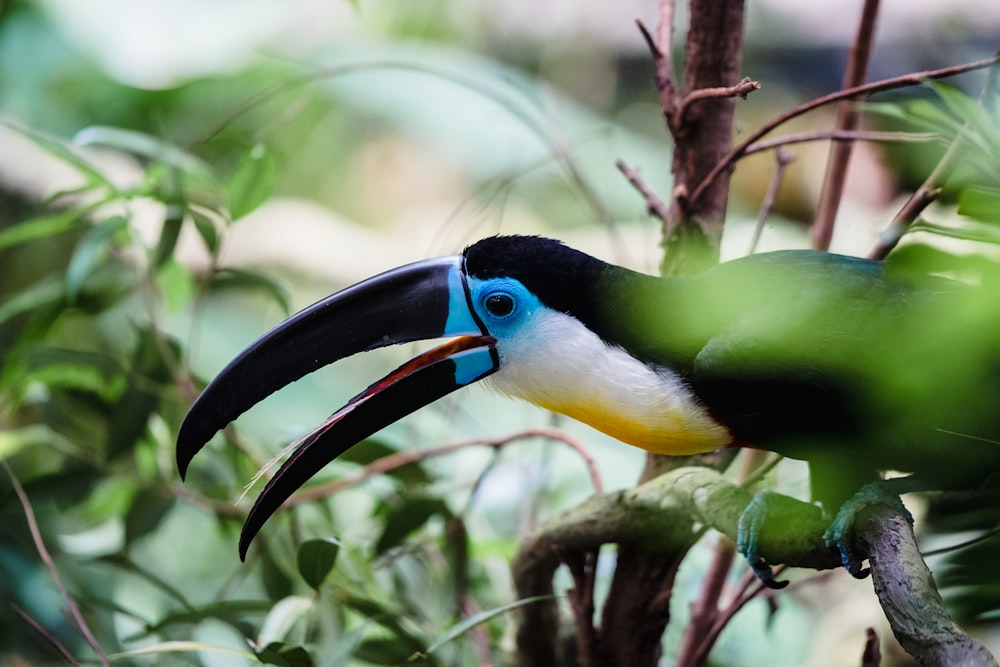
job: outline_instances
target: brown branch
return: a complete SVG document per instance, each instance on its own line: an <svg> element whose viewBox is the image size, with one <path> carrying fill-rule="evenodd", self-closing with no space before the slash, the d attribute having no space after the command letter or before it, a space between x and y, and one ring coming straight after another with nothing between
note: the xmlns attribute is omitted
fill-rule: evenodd
<svg viewBox="0 0 1000 667"><path fill-rule="evenodd" d="M558 555L560 548L578 552L593 551L608 543L620 544L619 552L631 545L642 545L643 554L657 554L668 575L678 553L683 554L703 524L735 539L738 518L750 500L750 494L710 468L686 468L674 470L635 488L594 497L557 516L522 543L511 567L519 597L552 594L552 577L560 562ZM853 552L868 555L875 592L901 645L925 665L997 665L982 644L971 639L950 619L918 550L907 513L897 499L872 504L859 514L853 526ZM824 543L825 520L804 517L804 524L792 530L762 535L761 553L767 561L815 569L840 567L838 554ZM518 638L519 664L561 665L556 602L548 601L524 608ZM753 594L737 597L735 603L716 620L721 625ZM642 630L640 619L619 619L624 628L632 621L635 633Z"/></svg>
<svg viewBox="0 0 1000 667"><path fill-rule="evenodd" d="M637 577L637 570L626 568L620 577L632 577L650 599L670 600L661 594L661 580L672 584L672 572L680 558L700 532L695 523L715 529L732 538L736 537L738 517L750 501L750 494L710 468L686 467L676 469L634 488L593 497L552 519L523 541L512 564L512 572L519 597L553 594L552 577L561 562L557 555L559 548L580 552L598 550L602 544L618 543L620 558L633 552L628 545L641 545L641 564L652 565L658 562L663 571L650 573L650 577ZM519 664L561 665L561 647L558 641L558 610L553 600L523 608L518 636ZM839 566L839 558L823 541L825 522L819 521L791 534L763 536L762 551L769 562L782 562L819 569ZM620 606L608 600L604 609L626 609L641 616L616 618L615 645L627 645L625 632L640 633L647 625L639 610L621 600ZM610 621L606 612L602 633L612 634L607 626ZM620 560L616 575L624 568Z"/></svg>
<svg viewBox="0 0 1000 667"><path fill-rule="evenodd" d="M776 167L770 185L761 206L748 253L753 254L758 244L767 220L774 206L787 167L795 158L781 146L775 151Z"/></svg>
<svg viewBox="0 0 1000 667"><path fill-rule="evenodd" d="M814 249L827 250L831 241L836 217L843 194L850 159L853 149L853 142L835 143L830 149L826 171L812 228L812 244ZM875 30L875 26L879 8L879 0L865 0L858 31L851 47L841 86L846 89L861 85L865 81ZM838 105L835 129L840 130L855 130L860 122L860 115L849 100L843 100Z"/></svg>
<svg viewBox="0 0 1000 667"><path fill-rule="evenodd" d="M730 149L733 139L734 98L726 97L705 100L687 107L682 119L678 113L668 124L674 143L672 166L674 184L668 222L663 225L664 259L659 271L664 275L683 275L697 272L718 262L719 252L728 199L728 178L717 179L698 201L691 201L687 195L711 170ZM744 13L744 0L694 0L689 5L690 16L685 47L683 83L680 89L683 98L700 91L729 87L741 77Z"/></svg>
<svg viewBox="0 0 1000 667"><path fill-rule="evenodd" d="M632 168L628 166L621 160L617 160L615 164L628 181L643 197L646 203L648 213L659 219L664 225L668 224L669 216L669 210L667 206L645 182L641 177L637 169Z"/></svg>
<svg viewBox="0 0 1000 667"><path fill-rule="evenodd" d="M712 630L717 627L721 614L719 603L724 586L736 554L735 545L732 540L720 536L713 560L705 576L698 599L692 605L691 617L685 632L676 663L678 667L698 667L703 664L717 636Z"/></svg>
<svg viewBox="0 0 1000 667"><path fill-rule="evenodd" d="M953 621L946 609L929 570L919 552L913 532L911 516L895 496L892 501L874 503L858 515L855 525L855 544L868 552L873 586L894 634L904 649L924 666L939 665L997 666L997 662L980 642L973 639Z"/></svg>
<svg viewBox="0 0 1000 667"><path fill-rule="evenodd" d="M34 545L44 565L52 578L69 610L71 616L74 623L94 652L98 660L103 667L109 667L109 662L107 657L104 653L72 597L69 593L53 560L45 545L30 501L13 472L5 461L0 462L9 479L22 507Z"/></svg>
<svg viewBox="0 0 1000 667"><path fill-rule="evenodd" d="M594 625L594 592L597 562L599 551L573 552L563 549L556 549L560 559L568 568L573 578L575 587L568 591L567 596L571 606L575 622L575 635L578 654L577 659L579 667L596 667L601 664L598 634Z"/></svg>
<svg viewBox="0 0 1000 667"><path fill-rule="evenodd" d="M321 499L358 484L376 475L432 458L446 455L474 446L483 446L495 449L500 449L513 442L530 438L544 438L564 443L579 454L586 464L595 493L602 493L603 487L596 463L583 444L558 429L546 428L535 428L524 430L502 438L469 440L426 449L403 451L383 457L364 467L363 471L352 477L339 479L301 491L293 495L283 504L287 508Z"/></svg>
<svg viewBox="0 0 1000 667"><path fill-rule="evenodd" d="M712 87L695 90L686 95L681 102L676 114L676 122L679 126L683 124L687 110L693 105L700 101L712 99L723 99L739 97L744 100L753 91L760 89L761 84L749 77L744 77L741 81L732 86Z"/></svg>
<svg viewBox="0 0 1000 667"><path fill-rule="evenodd" d="M692 605L692 615L684 634L677 662L678 667L699 667L705 664L711 650L731 618L753 597L764 592L773 593L747 568L742 585L724 608L720 605L723 589L736 556L735 543L724 535L717 539L715 558L707 573L698 598ZM753 484L751 480L771 469L776 461L772 454L763 450L747 449L741 452L741 461L738 478L742 487L747 488ZM756 582L757 586L751 591L751 582Z"/></svg>
<svg viewBox="0 0 1000 667"><path fill-rule="evenodd" d="M673 51L674 0L658 0L658 17L656 47L661 56L661 70L669 86L673 87L674 73L672 57Z"/></svg>
<svg viewBox="0 0 1000 667"><path fill-rule="evenodd" d="M659 95L661 109L669 127L672 122L677 106L677 99L672 54L673 8L673 0L660 0L659 7L659 20L655 39L643 22L637 19L636 24L646 44L654 63L654 83Z"/></svg>
<svg viewBox="0 0 1000 667"><path fill-rule="evenodd" d="M76 667L79 667L81 664L58 639L25 611L15 603L11 603L11 608L13 612L43 639L54 648L67 663Z"/></svg>
<svg viewBox="0 0 1000 667"><path fill-rule="evenodd" d="M697 202L720 175L745 154L748 147L781 125L797 117L820 107L846 99L872 95L876 93L917 85L928 79L935 80L989 67L1000 61L1000 56L996 55L990 58L938 69L908 74L878 81L848 89L838 91L813 99L794 108L763 125L751 134L722 158L714 166L690 194L690 202Z"/></svg>
<svg viewBox="0 0 1000 667"><path fill-rule="evenodd" d="M874 628L870 627L866 629L866 639L862 655L861 667L879 667L881 664L881 652L879 638Z"/></svg>

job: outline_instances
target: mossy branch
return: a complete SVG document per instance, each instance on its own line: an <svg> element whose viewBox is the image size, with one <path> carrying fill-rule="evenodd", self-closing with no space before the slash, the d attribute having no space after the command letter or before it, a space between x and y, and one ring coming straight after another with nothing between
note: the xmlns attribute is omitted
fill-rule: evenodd
<svg viewBox="0 0 1000 667"><path fill-rule="evenodd" d="M626 545L671 562L683 555L706 527L735 539L739 517L752 498L750 493L710 468L687 467L677 469L631 489L595 496L553 518L523 542L511 567L519 597L553 594L553 576L567 553L596 552L604 544ZM899 642L925 665L997 665L990 654L951 620L917 547L909 520L902 505L877 504L865 511L855 526L854 546L857 554L869 554L875 591ZM794 529L762 536L761 552L768 562L813 569L828 569L840 566L838 553L824 543L823 535L828 522L808 512ZM558 604L555 599L524 607L520 623L517 664L554 666L575 664L570 642L561 640ZM623 637L608 637L597 635L606 645L621 645Z"/></svg>

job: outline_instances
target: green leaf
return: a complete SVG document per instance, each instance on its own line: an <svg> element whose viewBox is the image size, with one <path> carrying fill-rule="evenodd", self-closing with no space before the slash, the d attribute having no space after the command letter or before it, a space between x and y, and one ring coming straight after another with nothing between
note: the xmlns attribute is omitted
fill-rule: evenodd
<svg viewBox="0 0 1000 667"><path fill-rule="evenodd" d="M232 289L244 289L262 291L273 299L282 309L286 315L290 314L291 308L288 292L276 282L259 273L233 267L227 267L217 271L213 274L209 288L213 290Z"/></svg>
<svg viewBox="0 0 1000 667"><path fill-rule="evenodd" d="M185 305L194 297L196 290L195 282L189 271L173 258L168 258L157 273L156 282L159 289L164 298L165 306L169 312L176 312Z"/></svg>
<svg viewBox="0 0 1000 667"><path fill-rule="evenodd" d="M29 139L55 157L79 171L86 179L88 186L92 187L98 185L105 187L114 194L120 194L116 186L104 176L104 174L65 142L36 131L19 126L6 120L0 119L0 123L6 127Z"/></svg>
<svg viewBox="0 0 1000 667"><path fill-rule="evenodd" d="M44 447L51 446L55 443L62 445L69 444L65 437L41 423L12 430L0 430L0 461L7 460L21 451L29 447Z"/></svg>
<svg viewBox="0 0 1000 667"><path fill-rule="evenodd" d="M919 221L911 226L908 233L925 232L949 238L1000 245L1000 229L995 224L981 223L970 220L968 225L945 226L923 220Z"/></svg>
<svg viewBox="0 0 1000 667"><path fill-rule="evenodd" d="M486 610L464 619L453 626L437 639L425 650L425 654L432 654L445 644L453 640L477 626L503 614L526 605L541 601L552 600L556 596L550 595L544 595L525 598L490 610Z"/></svg>
<svg viewBox="0 0 1000 667"><path fill-rule="evenodd" d="M132 370L124 392L109 420L105 454L108 460L130 453L146 432L149 418L160 406L160 396L155 392L155 387L167 387L172 380L169 364L163 355L167 353L179 358L180 352L176 342L165 337L163 333L149 328L137 329L137 339L131 353L128 367Z"/></svg>
<svg viewBox="0 0 1000 667"><path fill-rule="evenodd" d="M398 449L381 440L372 438L369 438L362 441L339 456L337 461L354 463L362 466L366 466L381 458L399 453Z"/></svg>
<svg viewBox="0 0 1000 667"><path fill-rule="evenodd" d="M928 80L924 84L932 89L942 100L950 111L963 122L968 124L972 131L969 138L987 153L996 154L1000 153L1000 134L989 113L977 100L955 86L938 81Z"/></svg>
<svg viewBox="0 0 1000 667"><path fill-rule="evenodd" d="M34 240L54 236L75 229L82 214L80 211L74 209L25 221L0 231L0 250L18 245Z"/></svg>
<svg viewBox="0 0 1000 667"><path fill-rule="evenodd" d="M216 180L210 166L196 156L160 138L142 132L107 126L92 126L79 131L74 138L74 143L81 146L92 145L101 145L113 148L171 166L211 182Z"/></svg>
<svg viewBox="0 0 1000 667"><path fill-rule="evenodd" d="M1000 188L982 187L965 187L958 195L958 213L987 222L995 222L1000 220Z"/></svg>
<svg viewBox="0 0 1000 667"><path fill-rule="evenodd" d="M375 548L377 554L381 554L391 548L400 544L407 536L421 527L432 517L439 514L450 517L450 512L446 504L440 498L414 498L404 502L389 514L382 533Z"/></svg>
<svg viewBox="0 0 1000 667"><path fill-rule="evenodd" d="M186 209L182 203L171 203L167 205L159 239L153 254L153 266L159 268L172 258L182 227Z"/></svg>
<svg viewBox="0 0 1000 667"><path fill-rule="evenodd" d="M194 607L189 603L182 593L156 574L138 565L127 554L121 553L102 555L99 560L113 565L124 570L135 574L163 592L190 611L194 611Z"/></svg>
<svg viewBox="0 0 1000 667"><path fill-rule="evenodd" d="M113 662L125 659L166 653L189 652L199 652L203 651L229 653L241 656L249 661L253 661L255 656L249 652L241 651L228 647L200 642L182 641L166 641L123 652L109 654L108 659Z"/></svg>
<svg viewBox="0 0 1000 667"><path fill-rule="evenodd" d="M113 517L123 516L130 506L138 491L137 486L132 482L121 477L110 476L99 481L87 499L86 504L87 517L94 525Z"/></svg>
<svg viewBox="0 0 1000 667"><path fill-rule="evenodd" d="M261 549L260 554L260 578L267 596L274 601L291 595L297 583L297 578L293 577L288 569L282 567L276 559L272 549Z"/></svg>
<svg viewBox="0 0 1000 667"><path fill-rule="evenodd" d="M315 664L310 654L302 646L288 645L278 642L273 642L256 652L257 660L263 664L272 664L284 667L311 667Z"/></svg>
<svg viewBox="0 0 1000 667"><path fill-rule="evenodd" d="M154 623L147 626L144 631L129 637L124 641L132 641L150 635L159 633L168 628L179 625L195 624L207 619L216 619L226 621L233 621L249 615L257 615L266 613L271 609L272 603L267 600L227 600L211 603L193 608L171 611Z"/></svg>
<svg viewBox="0 0 1000 667"><path fill-rule="evenodd" d="M148 491L140 491L132 501L125 517L125 542L126 546L130 545L140 538L158 529L175 504L175 498Z"/></svg>
<svg viewBox="0 0 1000 667"><path fill-rule="evenodd" d="M66 293L71 304L75 301L84 281L101 262L106 258L117 235L128 228L128 220L122 216L114 216L97 224L86 233L77 246L66 269L65 275Z"/></svg>
<svg viewBox="0 0 1000 667"><path fill-rule="evenodd" d="M253 211L271 195L276 181L277 169L273 156L263 145L259 144L243 155L226 185L230 213L233 220L241 218Z"/></svg>
<svg viewBox="0 0 1000 667"><path fill-rule="evenodd" d="M348 664L348 660L352 657L357 647L361 642L364 636L373 623L371 619L365 620L365 622L339 637L333 654L326 656L328 665L339 665Z"/></svg>
<svg viewBox="0 0 1000 667"><path fill-rule="evenodd" d="M65 296L65 288L64 281L60 278L53 277L39 282L26 289L21 291L14 296L0 304L0 325L13 317L31 311L62 301Z"/></svg>
<svg viewBox="0 0 1000 667"><path fill-rule="evenodd" d="M352 655L355 659L378 665L398 665L410 662L413 656L421 654L419 645L415 646L406 642L400 641L398 637L374 637L364 639L357 647Z"/></svg>
<svg viewBox="0 0 1000 667"><path fill-rule="evenodd" d="M332 570L339 552L340 544L335 538L320 538L305 541L299 547L297 553L297 564L299 572L309 586L318 591Z"/></svg>
<svg viewBox="0 0 1000 667"><path fill-rule="evenodd" d="M315 603L314 598L303 596L289 596L277 602L269 612L262 623L259 633L259 639L261 643L268 644L282 641L289 633L295 624L307 615L312 609Z"/></svg>
<svg viewBox="0 0 1000 667"><path fill-rule="evenodd" d="M190 206L188 211L198 233L209 252L212 256L216 256L220 247L220 243L219 234L216 227L215 221L209 213L196 206Z"/></svg>
<svg viewBox="0 0 1000 667"><path fill-rule="evenodd" d="M56 347L43 344L32 344L24 347L15 360L21 364L17 370L20 382L39 382L52 389L63 389L92 394L109 403L118 399L124 387L123 368L117 360L102 353L84 350Z"/></svg>

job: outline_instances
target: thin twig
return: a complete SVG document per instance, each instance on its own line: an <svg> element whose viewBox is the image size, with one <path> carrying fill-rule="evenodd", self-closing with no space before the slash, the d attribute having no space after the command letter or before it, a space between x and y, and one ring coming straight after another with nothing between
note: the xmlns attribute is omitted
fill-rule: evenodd
<svg viewBox="0 0 1000 667"><path fill-rule="evenodd" d="M657 62L663 58L663 54L660 50L655 40L649 30L641 20L636 18L635 22L646 44L652 58Z"/></svg>
<svg viewBox="0 0 1000 667"><path fill-rule="evenodd" d="M661 109L669 126L675 113L677 105L676 87L674 81L675 74L673 69L672 52L673 0L660 0L659 22L655 39L643 22L637 19L636 24L645 42L653 60L655 70L654 77L655 87L659 94Z"/></svg>
<svg viewBox="0 0 1000 667"><path fill-rule="evenodd" d="M931 550L921 551L920 553L922 558L940 555L965 548L979 543L1000 533L1000 526L996 526L974 537L956 544L946 546Z"/></svg>
<svg viewBox="0 0 1000 667"><path fill-rule="evenodd" d="M33 630L49 644L70 664L79 667L81 664L57 638L15 603L11 603L11 607L14 613L19 617Z"/></svg>
<svg viewBox="0 0 1000 667"><path fill-rule="evenodd" d="M637 169L632 168L628 166L621 160L617 160L615 164L629 182L643 197L646 203L648 212L657 218L664 224L668 224L669 212L668 207L642 179Z"/></svg>
<svg viewBox="0 0 1000 667"><path fill-rule="evenodd" d="M109 663L107 658L83 617L80 611L65 585L45 545L30 502L22 487L13 472L5 461L0 462L7 475L22 506L31 536L38 554L60 592L78 629L92 649L102 666L109 667Z"/></svg>
<svg viewBox="0 0 1000 667"><path fill-rule="evenodd" d="M568 597L575 621L579 666L590 667L600 664L599 642L594 623L594 588L596 577L596 569L599 552L590 550L582 552L573 551L562 547L554 547L560 561L566 565L570 572L574 581L574 588L568 591Z"/></svg>
<svg viewBox="0 0 1000 667"><path fill-rule="evenodd" d="M866 638L861 661L861 667L879 667L882 663L879 637L873 627L866 628Z"/></svg>
<svg viewBox="0 0 1000 667"><path fill-rule="evenodd" d="M661 57L656 61L657 75L656 73L657 88L660 93L661 108L670 124L678 104L675 80L676 75L672 58L673 52L673 30L674 0L659 0L656 48Z"/></svg>
<svg viewBox="0 0 1000 667"><path fill-rule="evenodd" d="M663 64L671 80L674 74L673 69L672 55L673 49L673 32L674 0L659 0L658 7L658 17L656 46L663 59Z"/></svg>
<svg viewBox="0 0 1000 667"><path fill-rule="evenodd" d="M794 156L782 146L775 150L776 166L767 192L761 206L749 249L749 254L754 254L767 220L770 215L776 201L778 192L782 183L787 166L794 160Z"/></svg>
<svg viewBox="0 0 1000 667"><path fill-rule="evenodd" d="M677 662L678 667L697 667L703 664L717 637L710 632L716 627L720 614L719 602L736 553L734 543L727 536L719 536L713 560L706 573L698 599L692 604L691 619L686 629L684 639Z"/></svg>
<svg viewBox="0 0 1000 667"><path fill-rule="evenodd" d="M833 145L830 150L823 184L812 228L812 244L814 249L827 250L832 238L835 220L843 194L853 147L853 142L842 142ZM866 77L879 7L879 0L865 0L861 18L855 38L851 46L842 82L842 88L850 88L862 85ZM860 121L860 115L849 100L842 100L837 106L836 130L856 130Z"/></svg>
<svg viewBox="0 0 1000 667"><path fill-rule="evenodd" d="M732 86L712 87L695 90L686 95L681 102L676 114L676 122L679 126L683 124L686 111L694 104L700 101L711 99L726 99L736 97L744 99L753 91L760 89L761 85L758 81L753 80L749 77L744 77L741 81Z"/></svg>
<svg viewBox="0 0 1000 667"><path fill-rule="evenodd" d="M895 89L917 85L928 79L935 80L989 67L1000 61L1000 56L996 55L990 58L938 69L908 74L878 81L848 89L838 91L813 99L794 108L763 125L749 135L739 144L721 159L690 194L689 202L697 201L721 174L745 154L746 149L779 126L797 117L815 109L845 99L870 95Z"/></svg>
<svg viewBox="0 0 1000 667"><path fill-rule="evenodd" d="M603 493L603 487L596 463L583 444L559 430L550 428L534 428L524 430L502 438L469 440L426 449L400 452L383 457L366 466L362 471L353 477L336 480L301 491L288 499L283 505L287 507L299 505L332 495L342 490L356 485L376 475L431 458L447 455L463 449L475 446L482 446L498 449L516 441L531 438L544 438L561 442L567 445L579 454L586 464L595 494Z"/></svg>
<svg viewBox="0 0 1000 667"><path fill-rule="evenodd" d="M911 132L883 131L851 130L825 130L823 131L810 131L785 135L771 139L761 140L749 146L743 153L743 157L784 146L817 141L851 142L856 141L887 142L928 142L937 140L939 136L930 132L923 133Z"/></svg>

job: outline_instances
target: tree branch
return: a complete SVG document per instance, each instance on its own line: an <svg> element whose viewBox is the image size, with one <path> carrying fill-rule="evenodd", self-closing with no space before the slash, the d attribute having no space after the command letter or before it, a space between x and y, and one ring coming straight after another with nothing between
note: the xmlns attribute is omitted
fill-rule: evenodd
<svg viewBox="0 0 1000 667"><path fill-rule="evenodd" d="M827 250L831 241L836 217L842 197L853 146L853 142L841 142L830 147L826 171L812 228L813 249ZM865 0L864 6L855 39L851 47L842 82L842 88L851 88L861 85L865 80L873 41L880 0ZM836 129L849 131L857 128L861 117L849 100L842 100L837 107Z"/></svg>
<svg viewBox="0 0 1000 667"><path fill-rule="evenodd" d="M621 160L617 160L615 164L633 187L644 197L647 207L648 212L660 220L662 224L669 225L669 210L667 206L649 186L645 182L641 177L637 169L632 168L628 166Z"/></svg>
<svg viewBox="0 0 1000 667"><path fill-rule="evenodd" d="M684 124L685 114L690 107L700 101L712 99L725 99L739 97L744 100L753 91L760 89L761 84L747 76L735 85L704 88L692 91L684 97L677 111L675 122L680 126Z"/></svg>
<svg viewBox="0 0 1000 667"><path fill-rule="evenodd" d="M553 576L560 563L561 548L583 553L595 551L605 544L640 545L644 553L656 555L666 569L675 567L675 561L701 533L699 526L712 528L735 540L738 519L751 499L750 493L709 468L688 467L677 469L634 488L593 497L554 518L523 542L511 566L519 598L553 594ZM898 640L904 648L926 665L997 665L984 647L961 630L949 617L916 545L908 515L896 498L896 502L874 504L861 513L854 525L853 546L857 554L869 557L875 591ZM809 517L794 529L761 535L761 552L768 562L812 569L829 569L841 566L837 550L827 546L823 537L828 522ZM519 664L566 665L558 635L558 609L553 600L524 607L517 637Z"/></svg>
<svg viewBox="0 0 1000 667"><path fill-rule="evenodd" d="M755 251L758 244L768 217L769 217L777 198L778 193L783 180L786 168L795 158L781 146L775 151L776 164L775 171L761 207L755 227L749 251L751 255Z"/></svg>
<svg viewBox="0 0 1000 667"><path fill-rule="evenodd" d="M789 134L768 140L760 140L749 146L743 153L743 157L760 152L799 143L818 141L849 142L859 141L887 142L929 142L938 139L938 135L931 133L879 131L853 130L830 130L826 131L813 131Z"/></svg>
<svg viewBox="0 0 1000 667"><path fill-rule="evenodd" d="M817 108L846 99L867 96L880 92L917 85L928 79L941 79L972 71L989 67L1000 61L1000 54L989 58L934 70L912 73L838 91L814 99L800 105L764 124L750 135L718 161L715 165L691 192L689 198L692 203L699 201L720 176L745 154L748 147L784 123Z"/></svg>
<svg viewBox="0 0 1000 667"><path fill-rule="evenodd" d="M855 544L868 553L873 585L894 634L904 649L926 667L939 666L996 666L997 662L980 642L973 639L953 621L946 609L929 570L920 553L914 537L911 517L897 497L893 502L876 503L862 512L855 526L856 534Z"/></svg>
<svg viewBox="0 0 1000 667"><path fill-rule="evenodd" d="M530 438L544 438L564 443L579 454L586 465L595 493L601 493L603 489L601 479L595 462L583 444L558 429L546 428L535 428L523 430L501 438L468 440L425 449L407 450L383 457L366 466L362 471L352 477L338 479L300 491L292 496L284 503L285 508L321 499L358 484L371 477L380 474L431 458L447 455L473 446L483 446L495 449L500 449L514 442Z"/></svg>
<svg viewBox="0 0 1000 667"><path fill-rule="evenodd" d="M513 576L519 597L553 594L552 578L560 563L559 548L582 552L594 551L604 544L636 545L669 570L702 532L695 524L715 529L735 539L738 518L751 499L750 493L726 480L721 474L709 468L686 467L674 470L634 488L593 497L554 518L522 542L512 565ZM558 636L558 613L555 601L534 604L523 608L518 637L519 664L561 665L563 656ZM783 562L805 567L827 569L839 566L839 556L823 542L824 522L817 522L792 536L784 535L762 542L762 552L769 562ZM651 589L649 580L643 578L640 583ZM641 630L642 623L633 625L633 632Z"/></svg>
<svg viewBox="0 0 1000 667"><path fill-rule="evenodd" d="M104 667L109 667L108 659L68 590L43 540L31 503L18 480L6 462L0 461L22 506L31 536L39 556L57 587L68 609L74 624L94 652L99 663Z"/></svg>

